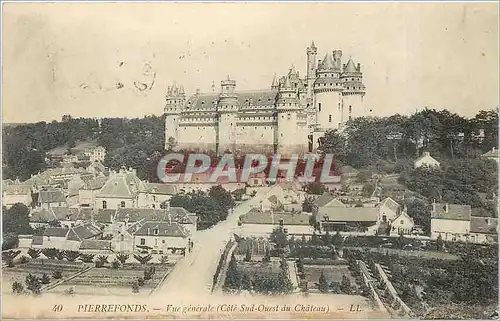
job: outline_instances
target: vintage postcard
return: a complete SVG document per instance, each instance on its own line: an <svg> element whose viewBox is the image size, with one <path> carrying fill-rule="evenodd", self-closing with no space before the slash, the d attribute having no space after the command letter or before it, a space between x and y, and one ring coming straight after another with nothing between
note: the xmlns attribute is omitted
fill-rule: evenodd
<svg viewBox="0 0 500 321"><path fill-rule="evenodd" d="M499 27L497 2L398 3L281 2L28 3L4 2L2 8L2 247L1 287L2 318L12 319L498 319L498 165Z"/></svg>

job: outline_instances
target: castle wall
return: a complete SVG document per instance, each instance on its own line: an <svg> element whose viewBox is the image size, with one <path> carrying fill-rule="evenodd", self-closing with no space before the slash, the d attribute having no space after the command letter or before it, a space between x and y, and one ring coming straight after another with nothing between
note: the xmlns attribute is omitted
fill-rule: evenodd
<svg viewBox="0 0 500 321"><path fill-rule="evenodd" d="M210 151L216 149L216 127L213 123L211 124L193 124L184 124L179 127L179 138L178 142L177 149L189 149L195 151Z"/></svg>
<svg viewBox="0 0 500 321"><path fill-rule="evenodd" d="M363 117L372 115L372 112L370 112L365 104L363 104L363 99L362 95L358 94L348 94L343 96L343 113L344 123L351 119L359 117Z"/></svg>
<svg viewBox="0 0 500 321"><path fill-rule="evenodd" d="M332 91L326 91L324 92L317 92L315 95L315 105L317 113L317 121L320 127L326 129L335 129L339 128L339 124L342 123L342 97L340 92Z"/></svg>

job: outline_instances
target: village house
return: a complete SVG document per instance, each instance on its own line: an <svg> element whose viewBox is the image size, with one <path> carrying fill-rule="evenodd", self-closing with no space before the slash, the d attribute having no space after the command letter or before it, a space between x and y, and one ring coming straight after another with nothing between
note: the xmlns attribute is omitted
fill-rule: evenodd
<svg viewBox="0 0 500 321"><path fill-rule="evenodd" d="M378 229L378 223L380 220L380 212L378 208L370 207L319 207L315 215L315 219L318 224L321 231L326 231L330 232L334 231L357 232L371 232L375 233L376 229Z"/></svg>
<svg viewBox="0 0 500 321"><path fill-rule="evenodd" d="M85 181L84 185L78 191L78 204L82 207L86 207L93 208L96 203L96 195L106 183L108 179L103 174L99 174L98 176L92 179Z"/></svg>
<svg viewBox="0 0 500 321"><path fill-rule="evenodd" d="M467 236L470 232L471 210L471 205L465 205L442 203L433 203L433 207L431 213L431 239L436 239L440 236L445 241L467 241Z"/></svg>
<svg viewBox="0 0 500 321"><path fill-rule="evenodd" d="M423 155L414 161L414 168L426 167L435 168L439 168L440 164L436 159L431 156L429 152L424 152Z"/></svg>
<svg viewBox="0 0 500 321"><path fill-rule="evenodd" d="M52 189L48 190L43 190L39 191L38 196L37 206L42 208L47 209L54 207L67 207L66 198L62 190L58 189Z"/></svg>
<svg viewBox="0 0 500 321"><path fill-rule="evenodd" d="M138 197L138 208L146 208L159 209L161 204L167 201L179 192L176 186L172 184L150 183L145 183L145 189L140 191Z"/></svg>
<svg viewBox="0 0 500 321"><path fill-rule="evenodd" d="M189 179L185 174L179 174L179 179L174 182L179 192L188 193L195 191L201 191L208 192L212 187L220 185L224 187L225 190L232 192L236 190L245 188L246 183L235 182L231 181L228 176L220 176L213 182L211 181L211 177L215 169L213 168L201 173L193 173Z"/></svg>
<svg viewBox="0 0 500 321"><path fill-rule="evenodd" d="M382 222L390 222L392 221L400 214L401 210L401 206L395 201L391 198L387 197L376 206L380 209L381 219Z"/></svg>
<svg viewBox="0 0 500 321"><path fill-rule="evenodd" d="M498 242L498 219L490 217L479 217L471 216L470 239L471 242L476 243L490 244Z"/></svg>
<svg viewBox="0 0 500 321"><path fill-rule="evenodd" d="M106 154L106 150L104 147L100 146L98 146L85 150L84 154L89 157L89 159L91 163L98 162L104 162L104 161Z"/></svg>
<svg viewBox="0 0 500 321"><path fill-rule="evenodd" d="M238 234L245 235L268 235L272 233L272 231L278 227L282 227L287 234L292 235L310 234L314 231L310 223L310 215L306 214L283 212L277 212L271 211L267 212L263 212L257 209L252 209L247 213L240 216L238 224Z"/></svg>
<svg viewBox="0 0 500 321"><path fill-rule="evenodd" d="M346 205L333 195L329 193L323 193L322 195L317 198L313 201L313 209L312 214L316 214L319 208L324 207L347 207Z"/></svg>
<svg viewBox="0 0 500 321"><path fill-rule="evenodd" d="M91 223L87 223L69 228L65 227L46 227L43 234L41 237L37 236L33 236L32 245L35 248L55 248L61 250L79 250L82 240L95 239L100 239L102 235L101 229L97 226Z"/></svg>
<svg viewBox="0 0 500 321"><path fill-rule="evenodd" d="M249 187L262 187L267 186L266 177L265 173L261 172L257 173L251 173L249 176L247 183Z"/></svg>
<svg viewBox="0 0 500 321"><path fill-rule="evenodd" d="M95 208L102 209L135 208L139 207L138 206L139 193L145 190L145 184L137 177L135 168L127 170L123 168L119 172L111 171L109 178L101 189L95 194Z"/></svg>
<svg viewBox="0 0 500 321"><path fill-rule="evenodd" d="M2 198L2 205L8 208L12 207L14 204L19 203L23 204L31 208L32 202L32 186L28 184L20 184L18 180L17 182L7 185L2 186L3 193Z"/></svg>
<svg viewBox="0 0 500 321"><path fill-rule="evenodd" d="M94 161L96 162L91 162L91 163L86 169L86 171L93 174L97 176L101 174L105 176L106 176L110 173L109 172L103 164L99 161Z"/></svg>
<svg viewBox="0 0 500 321"><path fill-rule="evenodd" d="M415 226L413 218L410 217L407 213L406 209L404 209L395 219L391 220L392 222L391 226L390 235L396 236L397 235L409 235L411 234L414 227Z"/></svg>
<svg viewBox="0 0 500 321"><path fill-rule="evenodd" d="M147 221L143 223L139 223L136 225L137 229L133 234L134 238L134 249L138 248L141 249L150 249L154 255L154 253L165 253L169 250L187 249L190 241L190 235L188 230L176 222L152 221Z"/></svg>
<svg viewBox="0 0 500 321"><path fill-rule="evenodd" d="M481 158L486 159L492 160L496 162L498 165L499 161L499 156L498 149L494 147L489 151L481 155Z"/></svg>
<svg viewBox="0 0 500 321"><path fill-rule="evenodd" d="M81 243L78 249L80 253L84 254L105 255L113 253L111 245L111 240L103 240L97 239L99 240L91 239L84 239Z"/></svg>

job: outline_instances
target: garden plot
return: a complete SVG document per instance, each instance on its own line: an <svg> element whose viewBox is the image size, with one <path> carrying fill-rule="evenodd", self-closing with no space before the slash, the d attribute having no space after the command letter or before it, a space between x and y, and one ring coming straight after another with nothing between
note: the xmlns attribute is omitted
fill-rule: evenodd
<svg viewBox="0 0 500 321"><path fill-rule="evenodd" d="M111 294L117 294L114 292L120 292L124 291L127 293L131 293L132 284L141 278L144 280L144 285L141 285L140 288L150 290L156 286L170 271L175 264L152 264L126 263L125 265L115 269L110 267L94 268L86 272L81 274L76 277L53 289L51 292L62 292L71 287L77 294L102 292L105 288L105 292ZM144 270L149 267L155 267L155 272L149 280L145 280Z"/></svg>
<svg viewBox="0 0 500 321"><path fill-rule="evenodd" d="M86 265L81 262L73 262L51 259L35 259L23 264L19 264L14 267L6 267L2 269L2 292L10 292L12 289L12 284L16 281L24 284L26 276L30 273L40 278L45 272L50 278L50 284L60 280L52 278L55 271L61 271L61 279L69 277L85 269Z"/></svg>
<svg viewBox="0 0 500 321"><path fill-rule="evenodd" d="M305 279L308 283L309 289L316 289L317 287L316 282L317 284L320 278L322 271L328 283L334 282L341 283L344 275L349 279L352 287L356 289L357 287L355 279L351 274L349 270L347 265L304 265Z"/></svg>

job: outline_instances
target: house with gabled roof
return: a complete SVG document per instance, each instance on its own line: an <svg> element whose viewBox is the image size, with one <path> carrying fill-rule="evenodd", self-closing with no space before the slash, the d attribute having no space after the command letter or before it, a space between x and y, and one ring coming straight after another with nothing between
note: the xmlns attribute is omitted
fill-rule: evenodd
<svg viewBox="0 0 500 321"><path fill-rule="evenodd" d="M319 207L315 215L316 222L318 222L321 231L327 231L331 232L335 231L358 232L366 232L377 229L378 227L377 223L379 222L380 212L378 208L368 207Z"/></svg>
<svg viewBox="0 0 500 321"><path fill-rule="evenodd" d="M173 184L155 183L145 183L145 189L139 192L138 201L138 208L155 208L159 209L161 204L167 201L179 192L177 186Z"/></svg>
<svg viewBox="0 0 500 321"><path fill-rule="evenodd" d="M54 207L67 207L66 197L61 189L49 189L47 190L43 190L39 191L38 196L38 207L44 208L47 209Z"/></svg>
<svg viewBox="0 0 500 321"><path fill-rule="evenodd" d="M2 189L2 205L9 208L15 204L20 203L25 205L29 207L32 205L32 186L29 184L12 183L8 184L3 184Z"/></svg>
<svg viewBox="0 0 500 321"><path fill-rule="evenodd" d="M282 227L288 235L295 235L310 234L313 232L313 228L310 224L310 219L311 215L299 213L268 211L264 212L257 209L252 209L245 214L240 216L238 226L239 224L238 234L245 235L268 235L272 233L272 231L278 227Z"/></svg>
<svg viewBox="0 0 500 321"><path fill-rule="evenodd" d="M429 152L424 152L422 156L418 158L414 161L414 168L426 167L433 168L439 168L441 163L431 156Z"/></svg>
<svg viewBox="0 0 500 321"><path fill-rule="evenodd" d="M410 235L415 225L414 222L413 218L408 215L406 209L403 209L397 217L393 219L391 224L390 235L395 235L393 236L402 235Z"/></svg>
<svg viewBox="0 0 500 321"><path fill-rule="evenodd" d="M466 241L470 232L471 210L471 206L467 205L443 203L433 203L431 214L431 239L436 239L440 236L445 241Z"/></svg>
<svg viewBox="0 0 500 321"><path fill-rule="evenodd" d="M401 206L394 200L390 197L387 197L378 204L377 206L380 210L381 216L381 220L384 222L389 222L393 220L400 214L401 210Z"/></svg>
<svg viewBox="0 0 500 321"><path fill-rule="evenodd" d="M105 175L100 174L93 178L85 181L83 186L78 190L78 202L80 206L85 207L93 208L96 202L96 195L106 183L108 179Z"/></svg>
<svg viewBox="0 0 500 321"><path fill-rule="evenodd" d="M118 172L111 172L109 178L101 189L96 193L95 200L95 208L109 209L128 208L134 208L138 207L138 203L139 193L145 190L146 188L145 184L136 176L136 170L132 169L127 170L123 168Z"/></svg>
<svg viewBox="0 0 500 321"><path fill-rule="evenodd" d="M490 244L494 243L498 243L498 218L487 217L483 217L471 216L470 239L471 242L478 243Z"/></svg>
<svg viewBox="0 0 500 321"><path fill-rule="evenodd" d="M134 240L134 249L147 248L151 249L154 252L161 253L165 253L169 250L176 249L186 249L188 246L191 238L189 231L180 224L176 222L152 221L146 221L135 226L139 227L133 232Z"/></svg>

